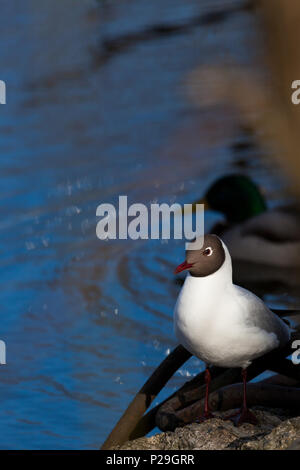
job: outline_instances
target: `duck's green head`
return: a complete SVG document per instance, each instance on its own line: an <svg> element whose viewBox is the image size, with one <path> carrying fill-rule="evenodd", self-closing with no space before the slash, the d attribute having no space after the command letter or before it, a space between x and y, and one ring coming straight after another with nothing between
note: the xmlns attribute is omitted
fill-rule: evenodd
<svg viewBox="0 0 300 470"><path fill-rule="evenodd" d="M204 198L210 208L224 214L229 223L240 223L253 216L265 211L267 207L265 201L256 184L249 178L243 175L228 175L217 180L208 190Z"/></svg>

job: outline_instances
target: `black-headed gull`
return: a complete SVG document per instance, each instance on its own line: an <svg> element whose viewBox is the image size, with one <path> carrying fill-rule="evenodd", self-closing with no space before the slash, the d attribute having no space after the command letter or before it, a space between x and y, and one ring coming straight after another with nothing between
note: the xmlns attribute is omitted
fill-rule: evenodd
<svg viewBox="0 0 300 470"><path fill-rule="evenodd" d="M189 270L176 304L174 314L174 321L175 333L180 343L190 352L206 363L206 401L203 420L212 416L208 406L208 398L210 377L209 364L221 367L241 367L244 386L244 398L242 407L234 422L238 425L247 422L256 424L256 417L248 410L246 402L246 370L253 360L276 348L286 345L290 337L289 327L267 307L262 300L249 291L233 284L232 279L232 268L231 257L227 248L219 237L210 234L204 236L204 243L201 249L186 251L186 260L175 269L176 274L184 270Z"/></svg>

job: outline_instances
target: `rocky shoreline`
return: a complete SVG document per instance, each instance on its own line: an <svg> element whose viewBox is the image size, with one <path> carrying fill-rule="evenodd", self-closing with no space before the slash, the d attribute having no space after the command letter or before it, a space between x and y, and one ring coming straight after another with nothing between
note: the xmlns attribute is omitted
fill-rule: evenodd
<svg viewBox="0 0 300 470"><path fill-rule="evenodd" d="M163 432L150 437L144 437L131 441L127 442L121 446L116 447L114 450L228 450L300 450L300 416L293 417L284 410L257 407L252 409L258 420L259 425L244 424L239 427L235 427L231 421L222 419L229 415L233 410L221 413L215 413L216 417L203 423L194 423L178 428L173 432Z"/></svg>

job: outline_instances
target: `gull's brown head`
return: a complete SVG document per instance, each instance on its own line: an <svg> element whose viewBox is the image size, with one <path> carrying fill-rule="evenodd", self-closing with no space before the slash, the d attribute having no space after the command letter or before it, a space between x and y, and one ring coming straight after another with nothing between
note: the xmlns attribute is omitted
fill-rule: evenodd
<svg viewBox="0 0 300 470"><path fill-rule="evenodd" d="M225 252L221 241L218 236L211 234L204 235L204 242L201 249L190 250L186 250L186 260L175 269L175 275L184 270L188 270L192 276L199 277L205 277L218 271L225 261Z"/></svg>

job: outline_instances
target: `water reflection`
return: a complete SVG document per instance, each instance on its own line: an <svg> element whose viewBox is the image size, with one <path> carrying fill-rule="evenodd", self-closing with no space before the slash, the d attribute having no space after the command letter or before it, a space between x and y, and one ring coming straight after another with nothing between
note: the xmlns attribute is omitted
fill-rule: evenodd
<svg viewBox="0 0 300 470"><path fill-rule="evenodd" d="M213 29L204 26L174 37L142 43L100 67L95 67L94 52L104 36L124 33L163 21L185 20L199 14L199 2L195 0L155 2L140 1L111 3L100 9L93 0L77 2L56 0L40 2L32 0L28 3L11 1L2 8L0 58L3 76L8 85L8 105L1 107L0 124L1 185L0 232L2 251L0 261L2 287L0 297L2 318L0 334L7 344L7 366L1 368L1 448L97 448L133 395L153 369L176 343L172 330L172 310L180 286L174 282L172 271L182 257L183 244L173 242L101 242L95 237L96 207L102 202L116 203L119 194L127 194L131 201L149 204L153 200L190 202L202 192L202 187L236 165L240 154L234 154L231 147L241 134L236 115L225 107L196 110L188 103L184 91L184 80L187 72L200 62L218 61L228 54L237 61L252 61L253 20L248 12L235 13ZM264 183L271 195L280 187L276 176L254 156L247 172ZM172 380L166 389L165 395L203 366L194 357ZM271 290L267 294L274 305L291 304L289 295L276 297ZM211 12L214 4L210 0L200 7ZM207 225L215 223L216 215L209 214Z"/></svg>

